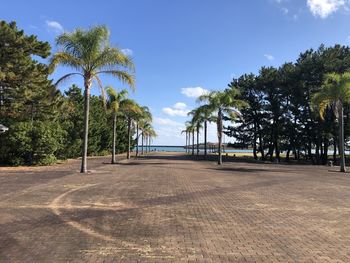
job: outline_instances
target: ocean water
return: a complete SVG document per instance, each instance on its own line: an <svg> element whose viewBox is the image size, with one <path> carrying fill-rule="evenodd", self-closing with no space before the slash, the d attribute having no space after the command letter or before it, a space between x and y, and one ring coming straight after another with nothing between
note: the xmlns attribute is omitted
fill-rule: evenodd
<svg viewBox="0 0 350 263"><path fill-rule="evenodd" d="M151 151L166 152L184 152L187 150L182 146L152 146L150 147ZM244 150L238 149L230 149L226 150L226 148L224 152L235 153L252 153L252 150L242 149ZM205 149L200 149L201 152L205 151L203 150ZM139 151L141 148L141 146L139 146ZM208 147L208 152L210 152L210 150ZM196 148L195 146L195 150L196 152Z"/></svg>
<svg viewBox="0 0 350 263"><path fill-rule="evenodd" d="M151 146L151 151L160 152L184 152L187 150L182 146ZM223 152L226 153L251 153L254 151L250 149L224 149ZM333 149L329 149L328 153L329 155L333 153ZM350 155L350 151L346 149L345 153L346 155ZM204 149L200 149L200 152L204 152ZM210 152L210 148L208 146L208 153ZM315 151L316 150L312 150L313 155ZM141 150L141 146L139 146L139 150ZM196 146L195 148L195 153L196 151ZM192 149L191 147L190 152Z"/></svg>

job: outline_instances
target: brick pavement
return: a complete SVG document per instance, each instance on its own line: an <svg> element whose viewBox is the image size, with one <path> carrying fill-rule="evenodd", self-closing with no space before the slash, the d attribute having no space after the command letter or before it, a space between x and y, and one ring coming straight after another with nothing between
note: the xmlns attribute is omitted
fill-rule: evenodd
<svg viewBox="0 0 350 263"><path fill-rule="evenodd" d="M327 167L294 165L254 164L231 162L219 167L212 161L195 161L177 154L161 154L129 161L121 161L118 165L102 164L108 160L99 158L89 163L93 171L85 176L78 173L79 161L50 168L39 168L28 171L15 170L0 170L0 262L289 262L350 262L350 176L331 171Z"/></svg>

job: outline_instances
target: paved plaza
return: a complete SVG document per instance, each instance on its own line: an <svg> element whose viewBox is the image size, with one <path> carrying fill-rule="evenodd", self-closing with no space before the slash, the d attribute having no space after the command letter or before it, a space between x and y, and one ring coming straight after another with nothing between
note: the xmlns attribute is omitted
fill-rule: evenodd
<svg viewBox="0 0 350 263"><path fill-rule="evenodd" d="M108 164L109 159L103 158L90 159L89 165L91 170L89 174L79 174L79 160L51 167L17 168L0 168L0 262L291 262L350 262L350 174L337 173L335 168L306 165L259 164L239 162L227 162L221 168L213 161L196 161L180 154L154 154L147 157L127 161L122 159L117 165Z"/></svg>

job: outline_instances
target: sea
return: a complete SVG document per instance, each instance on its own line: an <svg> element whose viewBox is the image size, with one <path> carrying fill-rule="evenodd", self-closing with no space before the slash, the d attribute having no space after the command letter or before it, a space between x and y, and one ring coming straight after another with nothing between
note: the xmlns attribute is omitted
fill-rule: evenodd
<svg viewBox="0 0 350 263"><path fill-rule="evenodd" d="M150 149L154 152L184 152L187 150L182 146L151 146ZM225 149L224 152L229 153L252 153L252 150L246 149L240 150L242 149ZM200 149L201 152L205 151L203 150L205 149ZM208 152L210 152L209 146L208 148ZM141 146L139 146L139 151L141 148ZM196 152L196 147L195 150Z"/></svg>
<svg viewBox="0 0 350 263"><path fill-rule="evenodd" d="M158 146L154 145L150 147L151 151L156 152L184 152L187 150L182 146ZM223 149L224 154L225 153L253 153L253 150L251 149L226 149L227 148ZM345 153L346 155L350 155L350 151L346 149ZM334 149L329 149L328 155L332 154L333 150ZM204 152L204 149L202 148L201 147L200 152ZM210 148L208 146L208 153L210 152ZM315 150L312 150L312 153L315 153ZM139 146L139 150L141 150L141 146ZM197 150L195 146L195 151ZM189 149L192 150L192 148Z"/></svg>

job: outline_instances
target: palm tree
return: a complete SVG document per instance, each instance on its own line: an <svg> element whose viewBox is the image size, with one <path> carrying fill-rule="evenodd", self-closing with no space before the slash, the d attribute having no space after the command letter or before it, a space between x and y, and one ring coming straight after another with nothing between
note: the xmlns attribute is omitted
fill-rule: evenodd
<svg viewBox="0 0 350 263"><path fill-rule="evenodd" d="M126 99L120 102L120 110L124 115L126 117L127 123L127 132L128 142L127 155L127 159L130 159L131 141L131 128L133 120L137 118L142 112L142 110L141 108L134 100L130 99Z"/></svg>
<svg viewBox="0 0 350 263"><path fill-rule="evenodd" d="M319 92L315 94L312 100L314 107L318 110L322 119L324 115L327 106L332 108L337 119L339 124L339 151L341 159L340 172L346 172L345 162L344 139L344 123L343 108L345 104L350 102L350 73L348 72L341 74L331 73L326 75L323 86Z"/></svg>
<svg viewBox="0 0 350 263"><path fill-rule="evenodd" d="M144 147L145 149L145 153L147 153L148 149L147 144L148 146L148 131L150 130L151 126L151 125L148 121L144 121L142 124L142 155L144 152Z"/></svg>
<svg viewBox="0 0 350 263"><path fill-rule="evenodd" d="M210 111L210 108L207 106L209 105L202 105L197 108L193 110L188 114L191 115L192 115L195 122L200 124L200 126L203 122L204 126L204 158L208 157L207 156L207 128L208 122L212 122L215 121L215 118ZM197 144L199 144L198 141Z"/></svg>
<svg viewBox="0 0 350 263"><path fill-rule="evenodd" d="M144 127L143 133L144 131L146 138L146 154L148 150L149 153L150 151L150 146L152 137L156 137L157 136L156 133L153 128L151 124L150 123L146 123L148 124Z"/></svg>
<svg viewBox="0 0 350 263"><path fill-rule="evenodd" d="M118 48L110 47L109 42L109 30L104 26L97 26L87 30L77 29L71 33L64 33L56 38L56 44L60 50L51 57L50 68L53 69L59 65L67 66L75 70L75 72L64 75L56 82L56 85L69 78L77 75L83 77L84 83L84 132L81 171L84 174L87 170L88 127L89 125L89 108L90 90L94 79L101 90L103 96L104 92L99 75L106 74L113 76L134 88L134 77L132 74L134 71L134 65L131 59L122 53Z"/></svg>
<svg viewBox="0 0 350 263"><path fill-rule="evenodd" d="M141 134L140 135L139 135L137 130L137 148L136 155L138 155L138 145L139 137L141 135L142 145L141 152L143 155L144 145L144 133L143 131L147 123L152 121L152 115L148 107L145 106L141 108L141 114L138 115L136 119L138 128L139 129L141 130Z"/></svg>
<svg viewBox="0 0 350 263"><path fill-rule="evenodd" d="M196 132L196 142L197 140L196 146L196 150L198 156L199 154L199 134L201 127L202 129L202 124L200 120L201 119L196 119L195 116L191 119L191 123L193 124L194 128L194 132ZM192 112L188 113L191 114L191 113ZM193 146L194 148L194 143ZM193 135L194 137L194 134ZM194 141L194 138L193 139Z"/></svg>
<svg viewBox="0 0 350 263"><path fill-rule="evenodd" d="M194 135L195 135L196 128L197 124L192 121L188 121L190 122L186 122L186 126L189 134L192 135L192 155L194 155L195 143Z"/></svg>
<svg viewBox="0 0 350 263"><path fill-rule="evenodd" d="M198 99L199 102L206 102L207 108L208 113L212 114L213 113L217 114L216 120L217 124L218 148L218 164L221 165L222 163L222 149L221 151L222 146L223 124L223 116L225 113L229 115L233 118L238 114L238 110L243 107L248 105L247 103L241 100L237 99L239 93L237 89L231 88L224 91L213 91L207 94L202 95Z"/></svg>
<svg viewBox="0 0 350 263"><path fill-rule="evenodd" d="M188 150L187 149L189 144L188 143L188 134L187 129L184 130L183 131L182 129L181 134L185 133L185 139L186 143L185 141L185 146L186 154Z"/></svg>
<svg viewBox="0 0 350 263"><path fill-rule="evenodd" d="M116 163L115 155L116 151L115 152L116 146L116 129L117 117L121 101L122 101L127 98L128 91L124 89L119 92L119 93L114 89L110 86L108 86L107 88L106 86L106 91L108 99L107 102L107 108L111 111L113 118L113 129L112 150L112 164Z"/></svg>

